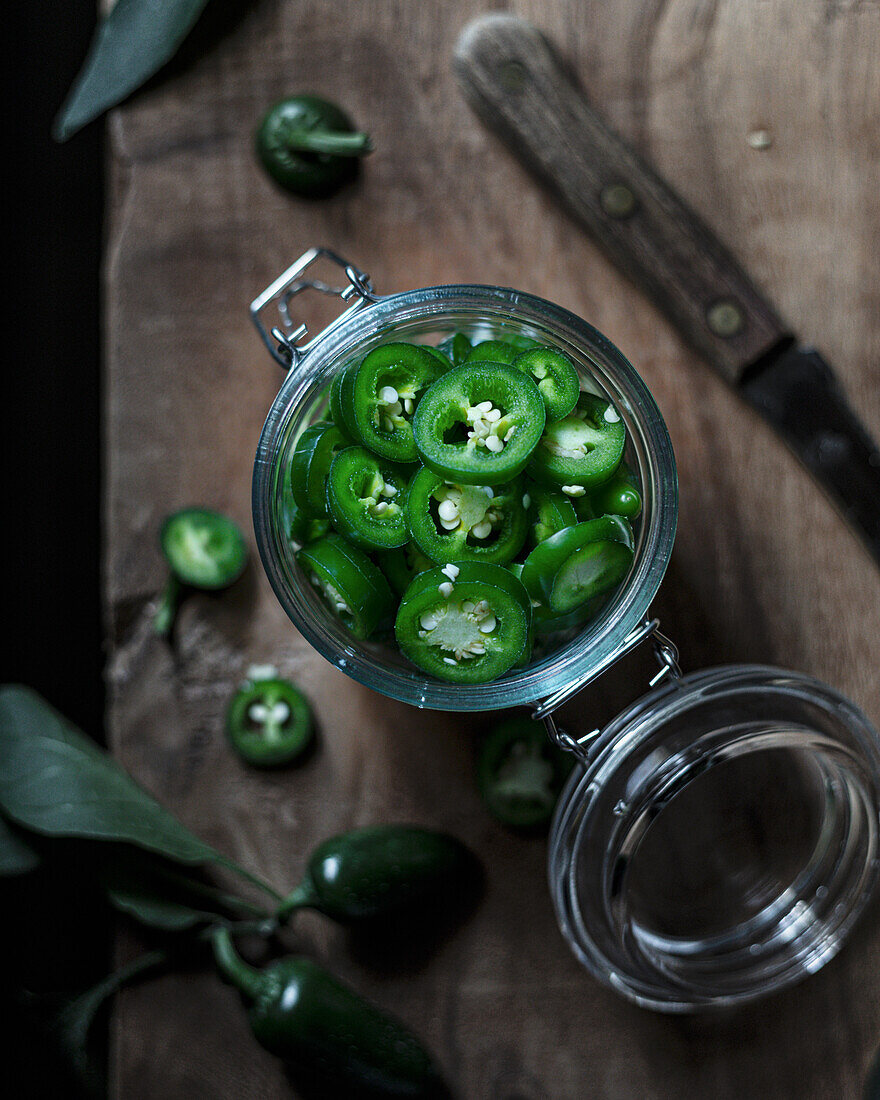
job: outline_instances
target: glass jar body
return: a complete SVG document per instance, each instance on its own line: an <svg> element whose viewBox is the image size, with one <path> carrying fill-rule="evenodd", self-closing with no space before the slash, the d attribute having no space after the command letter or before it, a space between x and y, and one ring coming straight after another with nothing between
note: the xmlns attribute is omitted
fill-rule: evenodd
<svg viewBox="0 0 880 1100"><path fill-rule="evenodd" d="M254 470L253 509L258 547L271 584L292 622L321 654L359 682L386 695L419 706L444 710L482 711L532 703L585 678L620 649L625 639L644 619L669 561L677 518L677 485L672 447L661 414L637 372L611 343L578 317L547 301L506 288L444 285L381 298L341 318L311 342L283 384L263 427ZM283 491L297 437L323 411L330 382L345 365L381 344L396 340L435 343L456 331L464 331L477 340L512 335L528 336L566 351L577 367L583 387L608 396L626 425L628 440L626 458L640 479L644 507L638 526L634 563L630 574L596 619L544 657L487 684L467 686L441 683L412 667L389 646L357 640L331 615L299 568L283 527Z"/></svg>

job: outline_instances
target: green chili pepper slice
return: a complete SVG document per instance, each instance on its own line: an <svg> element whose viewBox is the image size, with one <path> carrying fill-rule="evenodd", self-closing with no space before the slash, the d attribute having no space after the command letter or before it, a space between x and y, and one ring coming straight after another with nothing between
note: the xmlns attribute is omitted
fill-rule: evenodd
<svg viewBox="0 0 880 1100"><path fill-rule="evenodd" d="M425 556L414 543L410 542L405 546L375 554L376 561L395 593L402 595L417 574L435 567L437 563Z"/></svg>
<svg viewBox="0 0 880 1100"><path fill-rule="evenodd" d="M622 457L625 444L625 429L622 420L608 401L588 393L581 393L575 409L567 416L548 425L530 461L530 474L540 482L561 487L564 492L573 497L583 496L587 490L608 480L616 469Z"/></svg>
<svg viewBox="0 0 880 1100"><path fill-rule="evenodd" d="M407 499L407 520L413 540L422 552L438 564L463 561L481 561L503 564L513 559L522 547L527 533L527 522L521 482L517 479L509 483L492 487L449 482L426 467L420 467L410 483Z"/></svg>
<svg viewBox="0 0 880 1100"><path fill-rule="evenodd" d="M357 176L358 158L372 151L367 134L356 132L349 117L336 105L313 95L300 95L285 99L273 105L264 116L256 135L257 154L268 174L285 189L302 196L315 198L329 195Z"/></svg>
<svg viewBox="0 0 880 1100"><path fill-rule="evenodd" d="M454 366L458 366L465 361L472 347L471 341L464 333L458 332L448 337L437 345L437 350L442 352L451 361Z"/></svg>
<svg viewBox="0 0 880 1100"><path fill-rule="evenodd" d="M491 362L512 365L516 358L521 354L521 350L506 341L497 339L491 339L475 344L467 356L464 362Z"/></svg>
<svg viewBox="0 0 880 1100"><path fill-rule="evenodd" d="M327 504L335 528L345 538L364 549L390 549L405 545L409 539L406 518L407 475L402 469L361 447L349 447L336 453L330 465L326 488Z"/></svg>
<svg viewBox="0 0 880 1100"><path fill-rule="evenodd" d="M416 576L401 601L395 624L395 633L401 652L415 664L437 678L459 683L482 683L496 679L519 661L529 642L531 612L528 594L520 581L504 567L485 563L462 562L426 571Z"/></svg>
<svg viewBox="0 0 880 1100"><path fill-rule="evenodd" d="M508 720L492 728L483 738L478 749L477 766L478 788L485 804L494 817L503 824L513 828L530 829L546 825L550 821L560 792L575 763L574 758L551 743L542 724L525 717L516 717Z"/></svg>
<svg viewBox="0 0 880 1100"><path fill-rule="evenodd" d="M589 502L595 515L613 514L632 520L641 515L642 499L635 476L624 461L609 480L590 493Z"/></svg>
<svg viewBox="0 0 880 1100"><path fill-rule="evenodd" d="M358 365L357 361L347 364L334 375L329 392L329 408L330 416L339 431L352 443L361 443L356 427L353 422L353 405L352 384Z"/></svg>
<svg viewBox="0 0 880 1100"><path fill-rule="evenodd" d="M433 355L440 365L441 373L445 373L454 365L451 358L446 354L444 350L439 347L433 347L429 345L418 345L426 351Z"/></svg>
<svg viewBox="0 0 880 1100"><path fill-rule="evenodd" d="M587 601L616 587L628 572L633 560L633 532L626 520L616 516L604 516L563 530L540 543L527 557L522 572L522 581L531 598L538 601L555 614L567 614Z"/></svg>
<svg viewBox="0 0 880 1100"><path fill-rule="evenodd" d="M348 390L344 382L341 395L345 415L350 417L361 442L372 451L395 462L412 463L419 459L413 436L412 419L423 394L444 369L438 358L424 347L397 342L380 346L367 355L355 372L351 386L351 414L346 409Z"/></svg>
<svg viewBox="0 0 880 1100"><path fill-rule="evenodd" d="M561 351L545 346L528 350L518 355L513 363L515 367L529 374L534 380L544 401L548 423L559 420L569 415L576 407L580 393L578 373L569 357Z"/></svg>
<svg viewBox="0 0 880 1100"><path fill-rule="evenodd" d="M366 638L384 623L393 612L395 602L387 581L378 568L363 551L347 542L341 536L331 533L301 549L296 556L298 563L315 586L321 593L330 609L356 637Z"/></svg>
<svg viewBox="0 0 880 1100"><path fill-rule="evenodd" d="M437 380L424 395L413 418L415 444L424 464L451 482L494 486L511 480L522 471L542 434L545 422L544 402L536 386L529 376L509 365L483 362L469 362L453 369Z"/></svg>
<svg viewBox="0 0 880 1100"><path fill-rule="evenodd" d="M228 738L233 748L244 761L256 767L275 767L290 763L303 756L312 744L314 736L311 708L302 693L286 679L269 678L247 684L234 695L228 708L226 725Z"/></svg>
<svg viewBox="0 0 880 1100"><path fill-rule="evenodd" d="M569 498L560 492L556 492L531 482L526 485L525 500L528 507L528 518L531 524L529 536L533 546L568 527L572 527L578 522L573 504Z"/></svg>
<svg viewBox="0 0 880 1100"><path fill-rule="evenodd" d="M305 512L314 516L327 516L326 484L331 463L336 452L347 445L347 441L333 423L322 421L308 427L299 438L291 458L289 472L291 490L296 504Z"/></svg>
<svg viewBox="0 0 880 1100"><path fill-rule="evenodd" d="M222 589L232 584L243 572L247 559L247 547L241 531L233 521L218 513L206 509L192 508L179 511L166 519L161 529L160 540L162 551L175 576L183 583L201 589Z"/></svg>
<svg viewBox="0 0 880 1100"><path fill-rule="evenodd" d="M322 517L316 517L300 508L295 501L288 479L284 486L281 510L283 528L289 541L298 547L323 536L329 530L329 523L327 519Z"/></svg>

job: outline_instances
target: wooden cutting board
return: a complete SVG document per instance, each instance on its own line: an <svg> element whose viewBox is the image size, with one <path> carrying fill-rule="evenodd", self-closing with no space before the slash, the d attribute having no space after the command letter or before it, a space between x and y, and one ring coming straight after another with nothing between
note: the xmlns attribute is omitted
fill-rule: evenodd
<svg viewBox="0 0 880 1100"><path fill-rule="evenodd" d="M356 951L346 936L315 917L302 919L296 942L423 1035L464 1100L628 1098L855 1098L880 1032L880 914L873 908L840 958L795 990L733 1015L685 1021L643 1013L597 985L579 969L556 928L545 884L545 844L513 838L486 817L472 785L472 735L487 719L419 712L361 689L311 651L280 611L258 565L226 597L189 600L171 649L149 632L149 607L164 574L155 535L164 514L197 501L228 512L250 533L250 474L261 423L282 378L246 318L249 300L310 244L328 245L370 272L380 293L449 281L513 285L563 304L605 332L634 362L662 406L678 456L682 497L680 530L670 570L655 607L689 669L737 660L799 668L839 687L880 724L880 576L856 540L771 431L717 380L475 120L457 92L449 61L461 27L484 9L474 0L326 4L311 0L219 5L178 66L110 119L110 207L106 259L106 598L110 742L122 763L199 834L284 889L296 882L306 853L322 837L358 824L405 820L451 830L478 851L488 871L487 895L473 917L431 955L413 951L397 966ZM874 0L630 0L545 0L505 5L542 26L574 66L597 109L659 169L731 248L800 334L826 352L873 435L880 430L880 9ZM293 1096L277 1062L254 1046L236 996L209 973L159 978L119 997L113 1024L113 1088L123 1098L280 1098ZM251 152L254 127L268 103L304 89L336 99L375 137L360 184L327 202L306 204L274 189ZM303 686L321 725L321 751L301 770L262 775L245 770L224 746L221 715L248 663L270 661ZM583 732L608 718L646 684L648 664L639 656L568 706L569 725Z"/></svg>

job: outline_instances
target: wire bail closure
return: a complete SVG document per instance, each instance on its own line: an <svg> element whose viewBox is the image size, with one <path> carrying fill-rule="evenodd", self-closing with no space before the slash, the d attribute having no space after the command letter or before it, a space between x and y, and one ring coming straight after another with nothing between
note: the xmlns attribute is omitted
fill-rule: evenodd
<svg viewBox="0 0 880 1100"><path fill-rule="evenodd" d="M331 296L338 296L346 303L354 301L352 305L335 319L328 328L339 324L366 303L377 301L379 297L374 291L369 275L329 249L316 247L308 250L259 295L250 305L250 315L268 351L284 370L288 371L296 367L311 344L300 345L299 341L310 332L305 322L296 324L290 315L290 301L301 292L309 288ZM337 287L316 279L306 279L301 277L308 267L321 257L341 267L348 281L346 285ZM272 303L276 303L280 324L264 321L264 312Z"/></svg>
<svg viewBox="0 0 880 1100"><path fill-rule="evenodd" d="M564 750L573 753L583 764L590 763L592 748L603 732L601 728L597 728L579 738L574 738L555 723L554 713L560 706L597 679L629 652L649 638L660 669L649 682L649 687L654 688L665 679L679 680L682 674L679 662L679 652L674 643L659 630L659 619L646 619L630 633L618 649L610 655L585 677L566 686L544 700L532 712L532 719L543 721L548 735L555 744Z"/></svg>

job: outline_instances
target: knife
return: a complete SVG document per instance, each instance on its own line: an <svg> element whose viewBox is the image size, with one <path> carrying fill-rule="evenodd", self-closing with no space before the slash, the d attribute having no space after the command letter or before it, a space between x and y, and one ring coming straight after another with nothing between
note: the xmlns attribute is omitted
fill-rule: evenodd
<svg viewBox="0 0 880 1100"><path fill-rule="evenodd" d="M720 241L659 175L622 142L591 108L580 85L537 28L514 16L493 13L467 25L454 51L454 72L471 107L596 239L612 260L656 303L688 342L749 403L765 417L824 488L880 564L880 452L852 410L831 368L816 350L802 345Z"/></svg>

